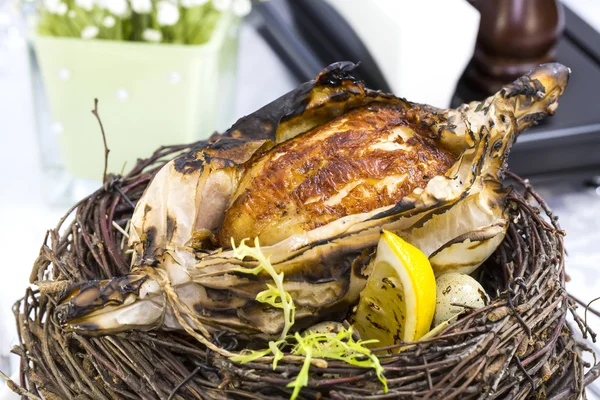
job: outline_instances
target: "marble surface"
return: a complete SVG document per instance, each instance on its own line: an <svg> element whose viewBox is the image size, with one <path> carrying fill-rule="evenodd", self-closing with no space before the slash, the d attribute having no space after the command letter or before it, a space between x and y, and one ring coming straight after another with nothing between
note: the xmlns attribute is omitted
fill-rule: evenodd
<svg viewBox="0 0 600 400"><path fill-rule="evenodd" d="M586 187L579 183L558 183L550 185L536 186L539 192L559 218L560 226L566 231L565 246L567 251L566 268L569 279L566 285L568 293L587 303L600 295L600 232L600 188ZM600 399L600 382L596 381L587 390L589 399ZM600 318L588 313L588 321L593 331L600 332ZM600 344L588 342L598 358L600 356ZM590 355L586 355L586 360L592 364L595 359ZM596 310L600 310L600 301L592 305ZM569 314L568 321L572 327L576 326ZM583 316L583 312L581 308L577 311Z"/></svg>
<svg viewBox="0 0 600 400"><path fill-rule="evenodd" d="M10 348L17 341L10 307L28 284L29 273L46 231L56 223L66 208L49 206L45 200L43 190L44 176L41 170L36 138L25 43L20 28L13 23L11 11L0 3L0 157L0 254L4 255L0 267L0 369L14 371L17 367L17 357L7 355ZM572 183L556 182L537 187L560 218L560 222L568 234L565 239L568 252L567 267L571 279L567 285L568 290L586 302L600 295L600 189L586 187L578 182ZM279 61L251 27L245 26L242 32L236 115L245 115L296 86L294 80ZM600 0L564 0L600 31ZM587 390L591 398L598 398L593 393L600 393L600 386L595 385ZM593 327L600 332L600 319L590 318Z"/></svg>

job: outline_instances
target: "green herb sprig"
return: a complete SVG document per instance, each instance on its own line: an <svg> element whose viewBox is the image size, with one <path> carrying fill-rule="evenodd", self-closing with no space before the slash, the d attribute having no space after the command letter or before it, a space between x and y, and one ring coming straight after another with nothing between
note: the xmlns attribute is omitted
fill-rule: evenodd
<svg viewBox="0 0 600 400"><path fill-rule="evenodd" d="M287 335L295 320L295 306L291 296L283 287L284 272L278 273L261 250L257 237L254 248L247 246L243 240L237 248L232 239L232 245L235 258L242 260L249 257L259 262L255 268L234 268L233 271L256 275L264 271L268 273L276 285L267 284L268 289L261 292L256 296L256 300L283 310L285 324L280 337L278 341L270 341L267 349L259 350L244 350L238 355L229 358L233 361L240 363L248 363L269 355L273 355L273 369L276 369L278 363L284 356L283 348L291 348L290 354L297 356L304 356L304 361L298 376L286 386L294 388L291 399L295 400L303 387L308 385L310 365L313 358L333 359L364 368L372 368L383 385L383 391L387 394L388 388L386 379L383 374L384 370L378 358L365 346L379 341L375 340L354 340L352 327L345 329L340 329L336 332L313 332L309 329L303 336L297 332L293 335Z"/></svg>

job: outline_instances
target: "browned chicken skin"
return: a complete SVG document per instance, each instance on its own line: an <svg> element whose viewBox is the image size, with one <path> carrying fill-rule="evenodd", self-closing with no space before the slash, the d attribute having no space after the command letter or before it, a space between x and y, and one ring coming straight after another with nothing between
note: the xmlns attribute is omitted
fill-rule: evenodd
<svg viewBox="0 0 600 400"><path fill-rule="evenodd" d="M455 156L430 138L431 132L414 124L410 111L399 105L372 104L354 110L291 140L282 143L262 155L245 170L217 238L222 246L230 245L232 237L238 244L242 239L258 237L262 245L274 244L294 234L311 230L345 216L366 212L396 203L416 188L423 188L431 177L444 174L456 160Z"/></svg>

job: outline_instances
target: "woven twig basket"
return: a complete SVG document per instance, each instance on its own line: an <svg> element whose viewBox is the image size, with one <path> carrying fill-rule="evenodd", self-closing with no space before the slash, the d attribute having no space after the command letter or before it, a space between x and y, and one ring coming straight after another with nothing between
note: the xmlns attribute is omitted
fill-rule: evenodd
<svg viewBox="0 0 600 400"><path fill-rule="evenodd" d="M9 381L11 387L26 397L52 399L288 399L292 390L286 387L300 370L300 361L282 360L274 371L270 363L256 362L240 365L209 351L185 333L165 332L134 332L98 337L87 337L63 331L50 320L60 292L69 282L108 278L127 274L130 256L125 249L123 233L136 202L157 171L165 162L191 146L162 147L149 159L139 161L135 168L125 177L110 176L105 186L74 206L55 228L48 232L32 271L31 280L38 283L38 289L29 288L14 307L20 341L13 351L21 357L21 386ZM479 279L493 299L490 305L464 315L435 338L422 341L396 355L381 356L390 392L383 394L381 384L372 371L332 361L324 368L312 367L308 385L299 396L307 399L324 398L341 399L451 398L542 398L565 399L584 395L584 388L600 374L600 365L591 367L582 360L582 352L591 350L574 339L572 329L565 321L570 310L579 328L585 334L593 334L575 311L575 301L565 292L565 280L563 235L556 218L527 182L509 174L517 186L509 197L511 223L506 238L496 252L479 270ZM224 333L213 338L215 344L228 349L239 349L241 345L230 335Z"/></svg>

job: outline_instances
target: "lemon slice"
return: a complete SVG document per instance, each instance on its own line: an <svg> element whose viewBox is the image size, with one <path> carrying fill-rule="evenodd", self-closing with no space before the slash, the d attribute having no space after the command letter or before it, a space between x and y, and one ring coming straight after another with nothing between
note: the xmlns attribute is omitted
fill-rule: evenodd
<svg viewBox="0 0 600 400"><path fill-rule="evenodd" d="M380 238L372 272L361 294L352 322L363 340L376 339L380 341L371 347L381 347L419 339L429 331L436 308L436 283L434 273L427 257L419 250L391 232L384 231Z"/></svg>

